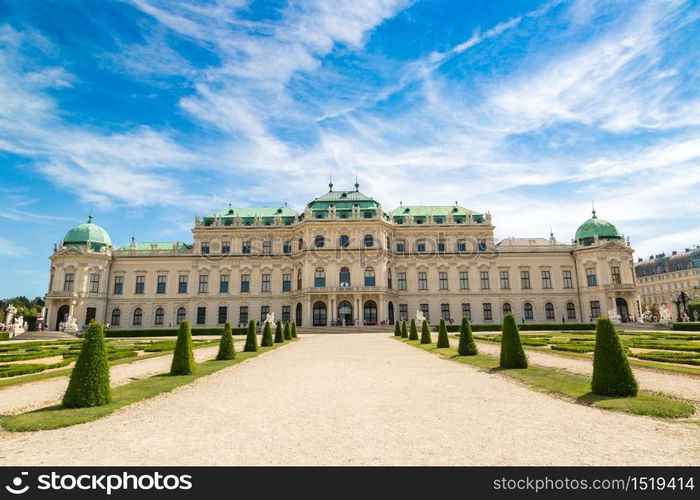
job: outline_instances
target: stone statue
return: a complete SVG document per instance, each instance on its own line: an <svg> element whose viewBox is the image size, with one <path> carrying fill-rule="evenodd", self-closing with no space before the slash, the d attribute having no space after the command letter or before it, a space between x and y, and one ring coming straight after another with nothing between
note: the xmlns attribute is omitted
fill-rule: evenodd
<svg viewBox="0 0 700 500"><path fill-rule="evenodd" d="M267 313L266 318L263 324L264 327L264 323L270 323L271 327L275 325L275 316L274 312L270 312L272 313Z"/></svg>
<svg viewBox="0 0 700 500"><path fill-rule="evenodd" d="M417 325L421 325L425 318L421 310L419 309L416 310L416 314L415 316Z"/></svg>
<svg viewBox="0 0 700 500"><path fill-rule="evenodd" d="M63 330L65 333L74 334L79 332L79 328L77 325L76 318L72 316L69 316L66 320L65 325Z"/></svg>
<svg viewBox="0 0 700 500"><path fill-rule="evenodd" d="M6 313L5 324L9 326L10 324L11 326L12 322L13 318L17 311L15 307L11 304L6 308Z"/></svg>
<svg viewBox="0 0 700 500"><path fill-rule="evenodd" d="M659 309L662 323L663 322L671 322L672 320L671 311L669 306L662 305Z"/></svg>
<svg viewBox="0 0 700 500"><path fill-rule="evenodd" d="M12 319L12 323L9 322L9 318L7 323L8 327L7 329L12 337L19 335L25 332L24 324L25 324L23 316L19 316ZM11 316L15 314L17 310L11 306L12 310L11 312L8 307L8 315Z"/></svg>

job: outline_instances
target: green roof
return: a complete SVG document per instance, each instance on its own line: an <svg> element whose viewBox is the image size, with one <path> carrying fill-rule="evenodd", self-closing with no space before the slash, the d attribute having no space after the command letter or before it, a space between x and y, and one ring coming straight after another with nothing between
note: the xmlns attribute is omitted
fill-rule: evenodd
<svg viewBox="0 0 700 500"><path fill-rule="evenodd" d="M464 215L484 215L457 205L445 206L434 206L420 205L416 206L410 205L402 205L390 211L387 215L392 216L430 216Z"/></svg>
<svg viewBox="0 0 700 500"><path fill-rule="evenodd" d="M242 218L247 217L273 217L278 215L281 216L297 216L298 212L286 206L277 207L267 206L262 206L258 207L230 207L226 209L220 210L210 215L203 217L206 219L213 219L214 217L227 218L232 218L238 216Z"/></svg>
<svg viewBox="0 0 700 500"><path fill-rule="evenodd" d="M596 236L600 239L621 239L622 237L617 228L611 223L605 220L597 218L596 214L594 209L592 217L581 225L576 232L575 238L580 244L589 245L594 241Z"/></svg>
<svg viewBox="0 0 700 500"><path fill-rule="evenodd" d="M360 208L375 208L380 205L376 200L358 191L332 191L332 190L313 200L307 206L313 210L327 210L332 204L338 210L351 209L356 205Z"/></svg>
<svg viewBox="0 0 700 500"><path fill-rule="evenodd" d="M64 245L69 246L82 246L90 242L92 250L101 250L102 248L111 246L112 242L108 233L101 227L92 222L92 216L90 216L87 222L79 225L69 230L63 238Z"/></svg>
<svg viewBox="0 0 700 500"><path fill-rule="evenodd" d="M190 248L188 245L183 242L179 241L172 241L170 242L146 242L136 243L135 248L136 251L148 251L152 250L152 245L156 245L156 250L172 250L175 243L177 243L177 249L182 250ZM130 250L132 245L128 244L120 246L120 250Z"/></svg>

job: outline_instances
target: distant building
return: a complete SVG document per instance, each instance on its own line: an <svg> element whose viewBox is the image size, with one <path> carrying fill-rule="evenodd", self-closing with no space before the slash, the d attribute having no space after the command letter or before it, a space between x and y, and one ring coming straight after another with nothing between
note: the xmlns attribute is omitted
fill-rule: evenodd
<svg viewBox="0 0 700 500"><path fill-rule="evenodd" d="M700 297L700 246L693 248L687 248L681 252L673 251L669 256L664 253L651 256L647 259L639 258L634 267L638 282L641 302L645 305L671 305L677 298L682 291L697 301Z"/></svg>

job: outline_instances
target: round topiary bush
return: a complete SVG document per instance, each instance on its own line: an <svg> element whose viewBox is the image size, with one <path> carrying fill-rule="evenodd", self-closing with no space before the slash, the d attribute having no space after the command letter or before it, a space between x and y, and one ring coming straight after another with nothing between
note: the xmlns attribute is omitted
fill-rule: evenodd
<svg viewBox="0 0 700 500"><path fill-rule="evenodd" d="M245 352L254 352L258 351L256 328L255 320L249 320L247 334L244 349Z"/></svg>
<svg viewBox="0 0 700 500"><path fill-rule="evenodd" d="M292 323L291 326L291 338L297 338L297 332L296 323Z"/></svg>
<svg viewBox="0 0 700 500"><path fill-rule="evenodd" d="M407 328L406 321L402 321L401 324L401 338L408 338L408 333Z"/></svg>
<svg viewBox="0 0 700 500"><path fill-rule="evenodd" d="M427 319L424 319L422 325L420 344L430 344L432 341L430 330L430 327L428 322Z"/></svg>
<svg viewBox="0 0 700 500"><path fill-rule="evenodd" d="M614 397L636 396L638 392L638 384L633 374L618 335L611 320L606 317L600 317L597 322L596 339L593 365L592 392L599 395Z"/></svg>
<svg viewBox="0 0 700 500"><path fill-rule="evenodd" d="M189 375L195 372L196 367L193 352L193 347L190 324L188 320L183 320L180 325L172 362L170 375Z"/></svg>
<svg viewBox="0 0 700 500"><path fill-rule="evenodd" d="M265 322L263 328L263 333L261 341L261 347L269 347L273 345L273 335L272 337L270 322Z"/></svg>
<svg viewBox="0 0 700 500"><path fill-rule="evenodd" d="M395 324L394 336L396 337L400 337L401 335L401 330L398 320Z"/></svg>
<svg viewBox="0 0 700 500"><path fill-rule="evenodd" d="M528 364L526 356L524 352L515 318L510 312L504 316L502 332L501 348L500 355L500 367L505 369L516 368L527 368Z"/></svg>
<svg viewBox="0 0 700 500"><path fill-rule="evenodd" d="M219 360L228 360L235 359L235 353L234 342L233 340L231 326L229 322L226 322L224 326L222 335L219 346L219 350L216 359Z"/></svg>
<svg viewBox="0 0 700 500"><path fill-rule="evenodd" d="M110 378L103 326L99 323L91 322L85 334L80 353L78 357L70 378L69 384L63 398L63 406L71 408L79 408L105 405L111 401Z"/></svg>
<svg viewBox="0 0 700 500"><path fill-rule="evenodd" d="M416 326L415 319L411 319L410 328L409 340L419 340L419 339Z"/></svg>
<svg viewBox="0 0 700 500"><path fill-rule="evenodd" d="M437 348L448 348L450 347L448 334L446 328L445 319L441 317L439 324L438 335Z"/></svg>
<svg viewBox="0 0 700 500"><path fill-rule="evenodd" d="M476 355L478 352L473 336L470 324L467 317L463 316L460 328L460 335L458 349L458 355L465 356Z"/></svg>
<svg viewBox="0 0 700 500"><path fill-rule="evenodd" d="M282 328L282 324L279 320L276 325L274 340L274 343L284 343L284 339L285 340Z"/></svg>

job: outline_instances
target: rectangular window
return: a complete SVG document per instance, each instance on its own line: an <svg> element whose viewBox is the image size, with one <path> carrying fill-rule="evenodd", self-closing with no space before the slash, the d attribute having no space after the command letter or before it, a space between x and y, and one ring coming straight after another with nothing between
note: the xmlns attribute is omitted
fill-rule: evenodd
<svg viewBox="0 0 700 500"><path fill-rule="evenodd" d="M218 315L217 322L218 324L222 324L226 323L227 319L227 307L225 306L219 306L218 309Z"/></svg>
<svg viewBox="0 0 700 500"><path fill-rule="evenodd" d="M145 290L145 276L141 275L136 276L135 290L135 294L143 294Z"/></svg>
<svg viewBox="0 0 700 500"><path fill-rule="evenodd" d="M272 246L272 242L268 240L263 242L263 254L266 255L270 255L271 253Z"/></svg>
<svg viewBox="0 0 700 500"><path fill-rule="evenodd" d="M264 305L262 305L260 311L261 311L260 318L260 323L263 323L266 319L270 311L270 306Z"/></svg>
<svg viewBox="0 0 700 500"><path fill-rule="evenodd" d="M291 241L285 241L283 245L283 253L286 254L291 254L292 248L292 246Z"/></svg>
<svg viewBox="0 0 700 500"><path fill-rule="evenodd" d="M597 286L597 278L595 268L586 268L587 283L589 287Z"/></svg>
<svg viewBox="0 0 700 500"><path fill-rule="evenodd" d="M271 274L263 274L262 277L262 286L261 291L264 292L270 292L271 290Z"/></svg>
<svg viewBox="0 0 700 500"><path fill-rule="evenodd" d="M399 253L405 253L405 242L403 241L397 241L396 244L396 252Z"/></svg>
<svg viewBox="0 0 700 500"><path fill-rule="evenodd" d="M230 254L230 250L231 248L230 243L229 241L226 241L222 242L222 254Z"/></svg>
<svg viewBox="0 0 700 500"><path fill-rule="evenodd" d="M209 242L202 242L201 245L201 254L205 255L210 253L210 246Z"/></svg>
<svg viewBox="0 0 700 500"><path fill-rule="evenodd" d="M408 305L406 304L400 304L399 307L399 319L402 321L408 321Z"/></svg>
<svg viewBox="0 0 700 500"><path fill-rule="evenodd" d="M90 274L89 281L90 279L89 287L89 291L92 293L98 293L99 291L99 283L100 275L98 274Z"/></svg>
<svg viewBox="0 0 700 500"><path fill-rule="evenodd" d="M481 289L488 289L490 288L489 275L488 271L484 271L480 272L480 279Z"/></svg>
<svg viewBox="0 0 700 500"><path fill-rule="evenodd" d="M571 271L567 270L563 270L563 286L566 290L567 289L573 288L572 276Z"/></svg>
<svg viewBox="0 0 700 500"><path fill-rule="evenodd" d="M166 275L158 275L157 278L157 286L156 293L159 294L165 294L166 292L166 287L167 279Z"/></svg>
<svg viewBox="0 0 700 500"><path fill-rule="evenodd" d="M245 325L247 324L249 319L248 310L248 306L240 306L239 313L239 324L241 325Z"/></svg>
<svg viewBox="0 0 700 500"><path fill-rule="evenodd" d="M251 242L249 241L244 241L242 244L242 253L245 254L250 254L251 246Z"/></svg>
<svg viewBox="0 0 700 500"><path fill-rule="evenodd" d="M486 251L486 241L485 239L482 239L478 240L478 251Z"/></svg>
<svg viewBox="0 0 700 500"><path fill-rule="evenodd" d="M429 304L420 304L420 306L419 307L424 317L429 321ZM419 329L420 327L420 325L416 325L418 326Z"/></svg>
<svg viewBox="0 0 700 500"><path fill-rule="evenodd" d="M220 275L220 293L228 293L229 291L229 275Z"/></svg>
<svg viewBox="0 0 700 500"><path fill-rule="evenodd" d="M421 253L424 253L426 249L425 242L424 240L418 240L417 243L417 251Z"/></svg>
<svg viewBox="0 0 700 500"><path fill-rule="evenodd" d="M462 315L465 316L471 321L471 307L470 303L462 303Z"/></svg>
<svg viewBox="0 0 700 500"><path fill-rule="evenodd" d="M440 239L439 241L438 239L438 252L440 253L444 253L445 251L445 241L444 239Z"/></svg>
<svg viewBox="0 0 700 500"><path fill-rule="evenodd" d="M500 271L499 273L500 287L502 289L508 289L510 288L509 277L509 272L507 271Z"/></svg>
<svg viewBox="0 0 700 500"><path fill-rule="evenodd" d="M521 288L524 289L529 289L531 288L530 275L529 271L521 271Z"/></svg>
<svg viewBox="0 0 700 500"><path fill-rule="evenodd" d="M178 293L187 293L188 282L188 278L187 275L180 275L178 278Z"/></svg>
<svg viewBox="0 0 700 500"><path fill-rule="evenodd" d="M115 276L114 281L114 291L113 293L118 295L123 293L123 287L124 277L122 276Z"/></svg>
<svg viewBox="0 0 700 500"><path fill-rule="evenodd" d="M621 284L621 277L620 268L618 267L611 267L612 283L612 284L617 285Z"/></svg>
<svg viewBox="0 0 700 500"><path fill-rule="evenodd" d="M282 322L286 322L291 321L291 306L286 305L288 306L282 306Z"/></svg>
<svg viewBox="0 0 700 500"><path fill-rule="evenodd" d="M597 301L592 301L590 302L591 314L592 319L596 319L601 316L600 306L600 302L596 300Z"/></svg>
<svg viewBox="0 0 700 500"><path fill-rule="evenodd" d="M287 292L291 291L292 287L292 275L290 274L283 274L282 289L283 292Z"/></svg>
<svg viewBox="0 0 700 500"><path fill-rule="evenodd" d="M484 320L492 320L492 310L491 303L484 303L483 306L483 314Z"/></svg>
<svg viewBox="0 0 700 500"><path fill-rule="evenodd" d="M201 293L208 293L208 275L204 274L200 275L199 274L198 292Z"/></svg>
<svg viewBox="0 0 700 500"><path fill-rule="evenodd" d="M441 317L447 321L451 320L450 319L450 310L449 303L443 303L445 304L441 304Z"/></svg>
<svg viewBox="0 0 700 500"><path fill-rule="evenodd" d="M206 322L206 307L198 307L197 310L197 318L196 320L197 324L205 324Z"/></svg>
<svg viewBox="0 0 700 500"><path fill-rule="evenodd" d="M428 289L427 282L427 273L425 272L419 272L418 275L419 286L419 290L426 290Z"/></svg>
<svg viewBox="0 0 700 500"><path fill-rule="evenodd" d="M241 277L241 292L249 292L250 290L250 275L248 274L242 274Z"/></svg>
<svg viewBox="0 0 700 500"><path fill-rule="evenodd" d="M552 288L551 275L550 271L543 271L541 272L542 280L542 285L543 289L550 289Z"/></svg>
<svg viewBox="0 0 700 500"><path fill-rule="evenodd" d="M339 244L341 248L345 248L349 247L350 239L348 235L341 235L339 240Z"/></svg>
<svg viewBox="0 0 700 500"><path fill-rule="evenodd" d="M442 290L447 290L448 288L448 281L447 272L439 272L439 289Z"/></svg>
<svg viewBox="0 0 700 500"><path fill-rule="evenodd" d="M399 272L398 275L398 286L399 290L407 290L406 272Z"/></svg>
<svg viewBox="0 0 700 500"><path fill-rule="evenodd" d="M466 251L466 241L464 240L458 240L457 245L457 251L461 253L467 252Z"/></svg>

